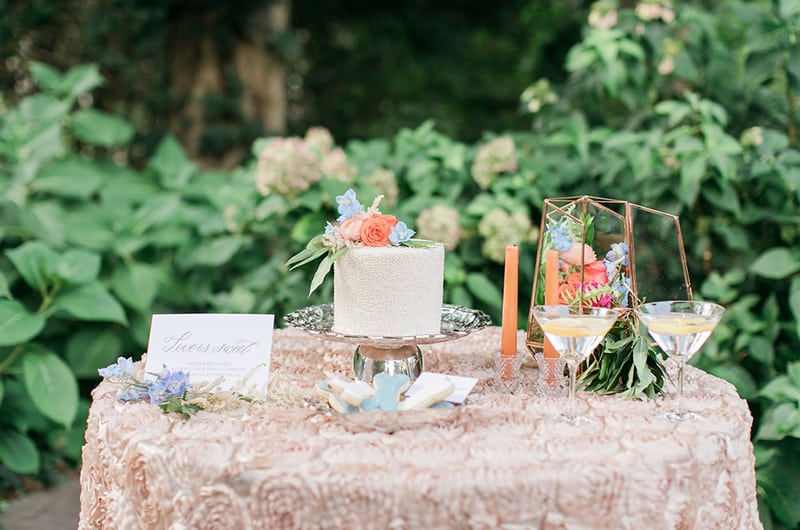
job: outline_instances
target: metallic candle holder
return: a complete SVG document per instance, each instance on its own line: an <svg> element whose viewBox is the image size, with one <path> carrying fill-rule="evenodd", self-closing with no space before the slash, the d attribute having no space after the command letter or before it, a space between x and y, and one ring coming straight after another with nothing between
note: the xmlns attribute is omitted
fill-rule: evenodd
<svg viewBox="0 0 800 530"><path fill-rule="evenodd" d="M548 227L564 223L577 228L578 236L574 236L573 245L588 245L601 261L614 243L628 243L628 262L622 269L627 283L621 302L622 307L632 307L642 300L691 299L692 293L679 219L677 216L621 200L587 196L544 199L542 214L526 339L526 346L533 356L544 350L544 336L534 317L532 307L545 304L545 253L556 245L548 233ZM579 286L585 286L586 253L578 251L580 255L579 270ZM571 301L577 305L592 305L592 300L584 300L584 288L579 288L572 294L578 298ZM560 293L557 305L562 303Z"/></svg>

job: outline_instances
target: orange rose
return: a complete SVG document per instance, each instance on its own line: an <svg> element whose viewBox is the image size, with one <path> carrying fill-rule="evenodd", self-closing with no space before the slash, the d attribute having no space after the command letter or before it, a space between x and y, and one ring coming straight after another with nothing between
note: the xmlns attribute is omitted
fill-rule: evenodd
<svg viewBox="0 0 800 530"><path fill-rule="evenodd" d="M382 216L374 216L363 221L360 233L360 239L365 246L376 247L384 246L389 244L389 236L392 228L388 222Z"/></svg>
<svg viewBox="0 0 800 530"><path fill-rule="evenodd" d="M581 282L581 277L580 272L575 271L570 273L566 276L564 282L572 286L578 286Z"/></svg>
<svg viewBox="0 0 800 530"><path fill-rule="evenodd" d="M604 285L608 283L608 279L606 273L606 268L602 260L597 260L584 266L584 280L588 282L595 282L601 285Z"/></svg>
<svg viewBox="0 0 800 530"><path fill-rule="evenodd" d="M376 218L380 218L386 221L390 228L396 226L398 222L398 219L393 215L381 214L377 214L372 217Z"/></svg>

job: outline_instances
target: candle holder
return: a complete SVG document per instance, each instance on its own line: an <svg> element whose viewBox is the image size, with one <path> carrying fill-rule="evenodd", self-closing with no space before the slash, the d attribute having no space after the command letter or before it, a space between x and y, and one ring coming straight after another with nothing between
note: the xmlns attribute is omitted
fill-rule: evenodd
<svg viewBox="0 0 800 530"><path fill-rule="evenodd" d="M536 304L632 308L642 300L691 300L691 287L679 219L677 216L621 200L587 196L544 199L525 345L533 355L545 351L544 334L533 316L532 309ZM637 397L660 392L667 374L656 351L648 349L647 368L649 374L644 373L641 364L633 363L634 342L642 339L635 317L630 312L619 320L608 336L611 341L630 339L625 345L608 354L605 368L601 368L601 358L605 352L603 344L582 364L580 377L588 389L614 393L634 389ZM633 377L623 377L629 370L633 370ZM545 357L556 358L553 349Z"/></svg>
<svg viewBox="0 0 800 530"><path fill-rule="evenodd" d="M498 351L493 353L494 373L494 379L495 385L503 391L513 393L522 388L522 381L520 375L520 369L524 355L518 352L514 355L504 355Z"/></svg>
<svg viewBox="0 0 800 530"><path fill-rule="evenodd" d="M561 357L545 357L544 352L537 352L534 356L538 369L538 374L536 379L534 388L536 395L543 397L556 398L567 396L568 379L565 373L566 363Z"/></svg>

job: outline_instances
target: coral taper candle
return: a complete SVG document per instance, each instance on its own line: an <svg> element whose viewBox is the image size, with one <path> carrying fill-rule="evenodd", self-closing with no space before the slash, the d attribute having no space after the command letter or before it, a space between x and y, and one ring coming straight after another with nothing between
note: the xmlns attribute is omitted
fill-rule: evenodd
<svg viewBox="0 0 800 530"><path fill-rule="evenodd" d="M557 305L559 302L559 273L558 266L559 254L557 250L551 249L547 249L545 256L545 305ZM555 349L548 339L545 336L544 343L544 356L547 358L554 358L559 356Z"/></svg>
<svg viewBox="0 0 800 530"><path fill-rule="evenodd" d="M515 245L507 245L505 251L505 262L502 319L502 333L500 353L504 356L515 356L517 352L518 297L518 272L519 248Z"/></svg>

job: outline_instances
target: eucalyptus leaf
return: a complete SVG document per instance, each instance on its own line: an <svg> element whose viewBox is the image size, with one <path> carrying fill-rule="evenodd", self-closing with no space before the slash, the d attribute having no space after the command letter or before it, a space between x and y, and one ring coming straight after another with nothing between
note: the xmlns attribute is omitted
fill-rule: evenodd
<svg viewBox="0 0 800 530"><path fill-rule="evenodd" d="M40 456L35 444L28 436L12 429L2 428L0 431L0 462L14 473L31 475L39 472L40 468Z"/></svg>
<svg viewBox="0 0 800 530"><path fill-rule="evenodd" d="M68 365L59 357L53 353L26 353L22 358L22 373L26 390L33 404L42 414L56 422L67 427L71 425L77 412L78 402L78 385L73 373Z"/></svg>

